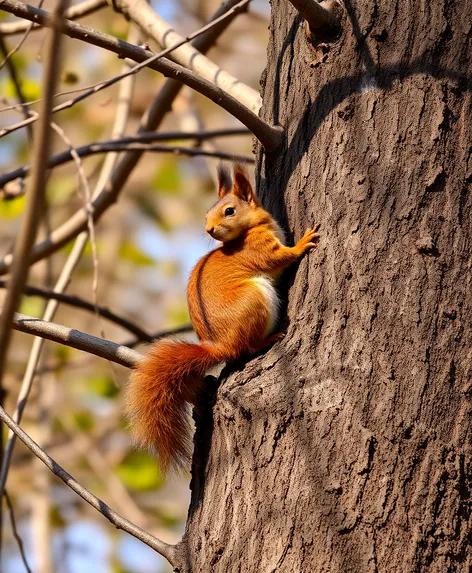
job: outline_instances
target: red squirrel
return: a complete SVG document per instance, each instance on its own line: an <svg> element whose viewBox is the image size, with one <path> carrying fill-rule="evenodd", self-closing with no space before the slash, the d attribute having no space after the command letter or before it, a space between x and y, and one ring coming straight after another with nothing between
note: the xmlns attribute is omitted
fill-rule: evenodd
<svg viewBox="0 0 472 573"><path fill-rule="evenodd" d="M157 451L161 469L186 467L190 459L192 443L187 404L195 404L206 371L220 363L233 361L239 357L256 353L284 336L272 333L278 317L279 301L275 284L282 271L301 257L310 249L317 246L319 225L307 231L293 248L283 245L283 233L273 218L260 204L243 169L236 164L233 176L221 166L218 171L218 201L208 212L206 218L206 232L223 244L200 259L190 276L187 293L189 312L199 343L168 339L156 341L131 375L125 398L125 410L131 426L133 436L140 445Z"/></svg>

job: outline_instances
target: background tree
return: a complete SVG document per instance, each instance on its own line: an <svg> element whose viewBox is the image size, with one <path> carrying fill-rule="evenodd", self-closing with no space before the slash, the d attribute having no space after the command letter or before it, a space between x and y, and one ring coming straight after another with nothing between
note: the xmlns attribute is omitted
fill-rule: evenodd
<svg viewBox="0 0 472 573"><path fill-rule="evenodd" d="M319 8L311 4L310 27L288 1L276 0L272 5L267 67L263 75L263 104L261 116L267 126L283 126L284 140L255 122L251 128L266 145L258 148L257 184L264 203L286 228L290 238L298 238L306 227L321 221L323 234L318 251L309 255L287 279L287 337L264 355L225 369L217 382L211 378L196 421L196 447L192 471L192 498L183 542L162 550L180 571L434 571L468 571L470 567L470 376L471 368L470 241L471 123L470 2L440 1L426 5L364 0ZM143 6L117 5L147 30L149 14ZM126 179L124 166L108 186L111 192Z"/></svg>

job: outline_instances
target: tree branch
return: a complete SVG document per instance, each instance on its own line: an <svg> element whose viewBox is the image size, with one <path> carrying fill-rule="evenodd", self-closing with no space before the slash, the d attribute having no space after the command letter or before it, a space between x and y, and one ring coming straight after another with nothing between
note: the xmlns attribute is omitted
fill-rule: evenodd
<svg viewBox="0 0 472 573"><path fill-rule="evenodd" d="M3 372L4 364L10 336L11 321L26 280L29 267L28 261L31 248L34 243L37 228L43 209L43 201L46 178L46 164L50 140L49 133L49 117L52 104L52 98L59 59L60 38L59 23L65 0L58 3L55 13L51 18L51 25L53 29L47 51L43 82L44 97L42 104L40 123L35 144L35 152L33 163L32 189L28 196L27 206L19 235L15 247L13 258L14 264L5 299L3 311L0 317L0 388Z"/></svg>
<svg viewBox="0 0 472 573"><path fill-rule="evenodd" d="M13 320L13 329L59 343L103 358L132 369L142 358L141 354L129 348L101 338L73 329L54 323L17 313L15 313Z"/></svg>
<svg viewBox="0 0 472 573"><path fill-rule="evenodd" d="M121 11L140 27L144 32L164 48L172 48L170 58L174 61L220 87L257 114L261 106L261 99L258 92L235 78L187 43L194 35L183 38L163 19L155 11L145 0L113 0ZM241 0L223 16L228 17L231 13L246 10L250 0ZM213 21L208 26L214 25Z"/></svg>
<svg viewBox="0 0 472 573"><path fill-rule="evenodd" d="M117 166L106 185L97 186L94 203L96 220L117 200L132 170L137 166L143 151L131 151L126 153ZM171 109L172 103L184 85L174 79L168 79L142 118L138 132L147 132L157 129L167 112ZM29 262L36 262L56 251L70 240L86 229L86 219L83 212L80 211L54 231L49 239L37 245L33 251L33 257ZM228 18L212 28L193 42L194 46L204 53L211 47L233 19ZM227 0L216 12L213 17L213 21L221 16L235 4L237 0ZM9 270L11 263L11 255L6 255L0 263L0 275L4 274Z"/></svg>
<svg viewBox="0 0 472 573"><path fill-rule="evenodd" d="M64 18L71 20L75 20L86 16L102 8L107 6L106 0L84 0L84 1L68 8L64 13ZM20 21L18 22L9 22L0 24L0 34L6 36L19 34L24 32L31 26L26 22ZM36 31L42 29L42 25L34 25L31 31Z"/></svg>
<svg viewBox="0 0 472 573"><path fill-rule="evenodd" d="M164 542L143 530L119 514L84 487L65 470L22 430L5 411L2 406L0 408L0 419L8 428L14 432L17 436L30 450L39 459L58 477L72 490L109 520L117 529L125 531L129 533L153 549L168 560L171 565L175 565L178 554L177 546L170 545Z"/></svg>
<svg viewBox="0 0 472 573"><path fill-rule="evenodd" d="M32 573L32 572L27 560L23 541L18 531L15 518L13 505L8 492L4 489L3 495L5 499L8 509L10 517L10 521L13 535L17 542L23 564L27 572L28 573Z"/></svg>
<svg viewBox="0 0 472 573"><path fill-rule="evenodd" d="M279 127L271 126L265 122L233 96L204 78L185 68L166 59L157 60L157 55L149 51L114 37L70 21L64 21L61 30L65 35L113 52L124 58L128 58L137 62L149 61L146 66L180 82L200 93L230 113L250 129L267 151L272 151L281 144L283 137L283 130ZM3 0L2 9L15 15L34 22L38 22L47 27L51 27L51 17L49 13L15 0ZM7 128L0 132L0 137L8 132Z"/></svg>
<svg viewBox="0 0 472 573"><path fill-rule="evenodd" d="M324 28L327 29L339 29L340 25L340 21L336 12L336 8L340 6L337 0L327 0L324 2L320 3L316 0L288 0L296 9L306 21L311 31L317 32Z"/></svg>
<svg viewBox="0 0 472 573"><path fill-rule="evenodd" d="M35 140L31 192L28 194L25 211L20 230L15 244L11 277L9 281L3 309L0 315L0 405L3 404L3 387L2 382L7 354L11 335L12 319L19 302L22 290L27 278L29 267L29 255L35 240L38 225L43 213L46 182L46 164L50 143L49 119L59 61L61 38L59 27L63 11L67 5L67 0L59 0L51 19L52 32L49 37L46 51L45 64L42 80L42 87L44 95L41 107L41 115ZM0 465L3 465L3 436L0 432ZM0 553L2 548L2 507L0 503Z"/></svg>
<svg viewBox="0 0 472 573"><path fill-rule="evenodd" d="M55 113L67 109L106 88L136 73L150 64L169 54L174 50L193 39L198 38L210 31L216 30L222 25L229 23L235 16L238 12L237 7L241 8L240 3L229 2L233 6L228 6L228 10L223 10L221 15L218 15L206 25L188 36L188 37L179 41L135 66L131 67L121 74L110 79L104 82L99 82L85 89L86 91L80 95L54 107L52 111ZM0 132L0 138L23 127L28 126L36 120L36 117L30 117L16 124L3 128ZM82 90L72 90L71 93L75 93ZM9 109L8 107L0 111L5 111ZM41 100L37 100L33 103L36 103ZM247 2L251 0L241 0Z"/></svg>
<svg viewBox="0 0 472 573"><path fill-rule="evenodd" d="M63 293L28 285L24 287L24 293L28 296L37 296L49 300L56 300L65 304L88 311L92 313L96 312L101 316L127 330L138 337L139 341L152 342L154 339L153 335L141 329L134 323L116 314L105 307L101 306L97 306L77 296L64 294ZM6 288L7 281L0 279L0 288Z"/></svg>
<svg viewBox="0 0 472 573"><path fill-rule="evenodd" d="M147 137L138 136L136 137L127 137L117 140L111 140L91 143L74 149L77 154L80 158L103 153L136 150L142 150L143 152L166 153L195 157L202 156L222 159L232 161L238 161L252 165L255 161L253 157L222 152L205 150L200 148L192 148L173 146L154 145L145 142L154 139L160 139L158 134L147 134ZM28 176L31 170L30 166L26 165L18 168L11 172L0 175L0 189L9 182L19 178L24 178ZM73 153L70 149L49 158L47 165L48 169L54 168L61 165L74 160Z"/></svg>
<svg viewBox="0 0 472 573"><path fill-rule="evenodd" d="M23 93L21 83L18 77L16 68L12 60L9 56L9 52L3 37L0 31L0 51L3 53L5 62L8 70L20 104L21 112L25 118L29 118L30 112L25 97ZM33 142L33 131L31 125L27 126L29 142Z"/></svg>

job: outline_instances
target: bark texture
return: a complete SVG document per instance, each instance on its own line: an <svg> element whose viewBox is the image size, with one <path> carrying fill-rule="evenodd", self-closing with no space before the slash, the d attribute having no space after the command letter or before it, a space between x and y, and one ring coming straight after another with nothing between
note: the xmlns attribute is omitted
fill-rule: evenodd
<svg viewBox="0 0 472 573"><path fill-rule="evenodd" d="M288 1L273 0L268 66L263 81L263 118L286 127L286 147L268 158L260 152L259 191L264 203L297 240L308 226L321 222L322 242L288 278L287 338L247 364L229 367L218 382L209 382L206 400L198 415L190 513L182 546L183 572L266 573L281 571L346 573L471 572L472 306L471 278L472 86L472 0L436 0L429 2L403 2L399 0L344 0L343 33L334 43L308 45L302 21Z"/></svg>

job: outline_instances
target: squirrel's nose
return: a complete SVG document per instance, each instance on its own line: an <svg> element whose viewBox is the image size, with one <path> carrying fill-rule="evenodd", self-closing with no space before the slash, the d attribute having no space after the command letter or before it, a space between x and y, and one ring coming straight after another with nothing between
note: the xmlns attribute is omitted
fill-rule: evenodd
<svg viewBox="0 0 472 573"><path fill-rule="evenodd" d="M213 233L214 229L214 227L211 227L207 226L206 228L206 232L210 234L211 235Z"/></svg>

